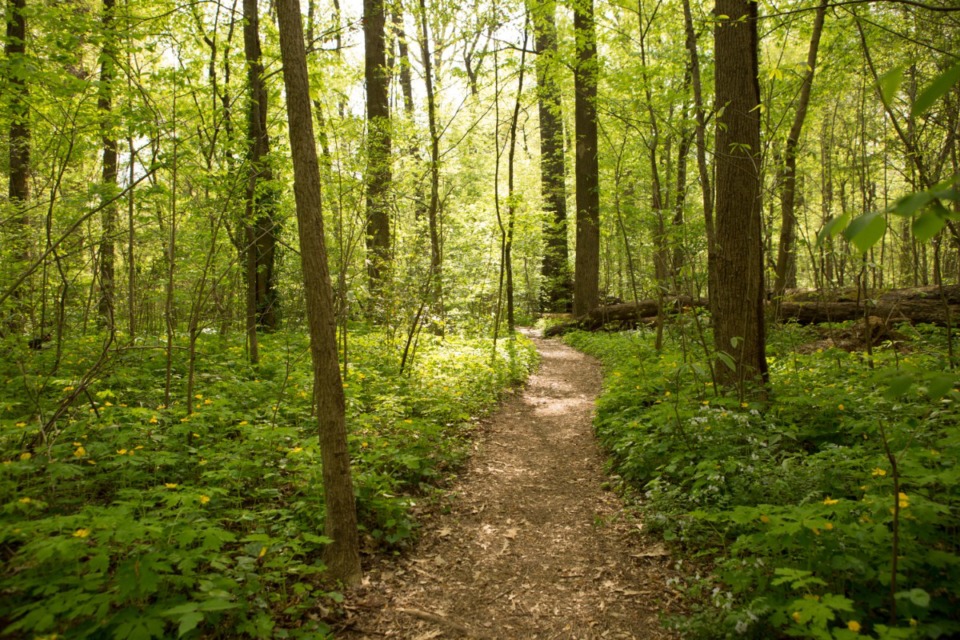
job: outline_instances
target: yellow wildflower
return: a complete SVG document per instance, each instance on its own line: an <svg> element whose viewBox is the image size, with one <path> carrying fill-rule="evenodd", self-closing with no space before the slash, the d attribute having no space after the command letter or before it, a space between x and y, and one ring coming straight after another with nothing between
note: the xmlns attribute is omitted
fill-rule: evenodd
<svg viewBox="0 0 960 640"><path fill-rule="evenodd" d="M126 455L128 451L127 449L122 448L117 450L117 454L120 455Z"/></svg>
<svg viewBox="0 0 960 640"><path fill-rule="evenodd" d="M207 405L211 405L213 402L210 398L204 400L204 404Z"/></svg>
<svg viewBox="0 0 960 640"><path fill-rule="evenodd" d="M794 611L791 616L795 622L799 623L801 620L801 613L798 611Z"/></svg>
<svg viewBox="0 0 960 640"><path fill-rule="evenodd" d="M852 620L847 623L847 628L854 633L859 633L861 629L861 624L857 621Z"/></svg>
<svg viewBox="0 0 960 640"><path fill-rule="evenodd" d="M25 453L21 453L20 458L21 461L26 461L32 458L32 454L29 452L23 452Z"/></svg>
<svg viewBox="0 0 960 640"><path fill-rule="evenodd" d="M63 391L65 392L69 392L74 390L76 388L72 386L66 386L68 387L64 387Z"/></svg>
<svg viewBox="0 0 960 640"><path fill-rule="evenodd" d="M844 410L844 406L842 403L838 405L838 410L842 411Z"/></svg>
<svg viewBox="0 0 960 640"><path fill-rule="evenodd" d="M362 442L361 444L361 448L366 448L368 447L368 443L366 442Z"/></svg>
<svg viewBox="0 0 960 640"><path fill-rule="evenodd" d="M199 400L203 399L203 395L201 394L196 394L194 397Z"/></svg>
<svg viewBox="0 0 960 640"><path fill-rule="evenodd" d="M882 477L887 475L887 471L883 469L878 467L879 468L874 468L871 473L871 475L875 477L878 476Z"/></svg>
<svg viewBox="0 0 960 640"><path fill-rule="evenodd" d="M823 504L828 506L838 504L840 500L836 499L833 499L828 496L828 497L824 499Z"/></svg>
<svg viewBox="0 0 960 640"><path fill-rule="evenodd" d="M247 420L243 420L239 422L239 426L244 426L249 424Z"/></svg>
<svg viewBox="0 0 960 640"><path fill-rule="evenodd" d="M742 402L741 405L742 408L748 408L749 406L750 405L746 402Z"/></svg>
<svg viewBox="0 0 960 640"><path fill-rule="evenodd" d="M176 489L179 485L176 483L165 483L164 486L169 489Z"/></svg>
<svg viewBox="0 0 960 640"><path fill-rule="evenodd" d="M200 503L204 505L209 503L210 501L210 497L206 495L201 495L199 498Z"/></svg>
<svg viewBox="0 0 960 640"><path fill-rule="evenodd" d="M769 516L768 516L764 514L760 516L760 518L761 522L765 524L769 524L770 520Z"/></svg>
<svg viewBox="0 0 960 640"><path fill-rule="evenodd" d="M909 498L907 494L903 492L898 493L899 506L901 509L909 507Z"/></svg>
<svg viewBox="0 0 960 640"><path fill-rule="evenodd" d="M84 447L80 446L75 450L73 455L78 458L82 458L86 455L86 451Z"/></svg>
<svg viewBox="0 0 960 640"><path fill-rule="evenodd" d="M26 422L24 422L20 421L22 422L17 422L15 426L21 428L26 426Z"/></svg>
<svg viewBox="0 0 960 640"><path fill-rule="evenodd" d="M104 403L105 408L106 407L111 407L114 405L110 402L108 401Z"/></svg>
<svg viewBox="0 0 960 640"><path fill-rule="evenodd" d="M88 537L90 532L89 529L83 528L79 528L71 535L78 538L84 538Z"/></svg>
<svg viewBox="0 0 960 640"><path fill-rule="evenodd" d="M267 548L264 546L265 547L261 547L261 549L258 555L258 558L263 558L264 556L267 552Z"/></svg>
<svg viewBox="0 0 960 640"><path fill-rule="evenodd" d="M154 416L155 417L151 417L151 418L149 421L150 424L156 424L158 423L158 419Z"/></svg>
<svg viewBox="0 0 960 640"><path fill-rule="evenodd" d="M30 504L33 500L29 497L24 497L19 499L20 504Z"/></svg>
<svg viewBox="0 0 960 640"><path fill-rule="evenodd" d="M828 531L833 529L834 527L833 523L831 522L827 522L824 526L825 529L828 530Z"/></svg>
<svg viewBox="0 0 960 640"><path fill-rule="evenodd" d="M291 449L290 448L290 453L293 454L302 452L302 447L298 446Z"/></svg>

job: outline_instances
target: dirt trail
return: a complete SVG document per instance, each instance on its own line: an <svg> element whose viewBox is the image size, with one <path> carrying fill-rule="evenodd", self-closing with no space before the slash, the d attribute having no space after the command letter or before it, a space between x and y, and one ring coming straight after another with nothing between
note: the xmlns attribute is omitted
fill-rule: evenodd
<svg viewBox="0 0 960 640"><path fill-rule="evenodd" d="M677 594L666 586L669 560L662 548L643 539L639 523L626 516L616 495L604 489L603 459L592 435L591 416L602 383L598 362L558 342L532 336L543 358L540 370L491 418L461 479L451 490L449 513L439 513L426 522L417 548L400 560L382 561L368 570L364 585L345 602L349 616L337 638L355 639L389 637L416 640L439 638L568 639L647 639L672 637L660 627L657 616L674 602Z"/></svg>

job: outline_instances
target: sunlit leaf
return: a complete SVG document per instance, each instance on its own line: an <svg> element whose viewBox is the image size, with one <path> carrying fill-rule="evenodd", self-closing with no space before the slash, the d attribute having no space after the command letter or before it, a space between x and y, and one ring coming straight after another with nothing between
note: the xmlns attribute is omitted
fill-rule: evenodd
<svg viewBox="0 0 960 640"><path fill-rule="evenodd" d="M850 242L862 253L866 252L881 239L886 229L886 222L883 216L875 212L871 212L860 216L852 220L850 224L843 232L845 238Z"/></svg>
<svg viewBox="0 0 960 640"><path fill-rule="evenodd" d="M941 216L935 209L928 209L913 221L912 228L913 234L916 239L921 242L925 242L933 237L942 230L946 223L946 219Z"/></svg>
<svg viewBox="0 0 960 640"><path fill-rule="evenodd" d="M903 81L904 69L901 65L892 69L879 77L878 82L882 99L885 104L890 104L893 98L896 94Z"/></svg>
<svg viewBox="0 0 960 640"><path fill-rule="evenodd" d="M921 115L931 108L934 103L944 95L956 84L960 81L960 62L959 62L933 80L919 95L913 105L911 111L912 115L917 116Z"/></svg>

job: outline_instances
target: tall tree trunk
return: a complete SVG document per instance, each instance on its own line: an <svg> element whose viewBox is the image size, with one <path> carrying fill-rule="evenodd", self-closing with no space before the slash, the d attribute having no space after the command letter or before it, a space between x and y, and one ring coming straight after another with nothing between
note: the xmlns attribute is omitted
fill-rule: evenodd
<svg viewBox="0 0 960 640"><path fill-rule="evenodd" d="M694 30L690 0L683 0L683 6L686 36L685 41L690 57L691 84L693 89L695 113L696 153L698 171L700 180L707 241L708 269L708 293L710 301L714 299L713 293L715 289L714 279L716 270L712 265L716 255L716 242L715 238L713 188L706 154L706 118L704 105L696 34Z"/></svg>
<svg viewBox="0 0 960 640"><path fill-rule="evenodd" d="M716 259L714 264L717 290L709 292L713 306L716 350L731 354L734 368L717 367L721 382L737 384L742 394L746 382L765 382L767 374L765 354L764 299L759 168L760 152L760 95L758 79L757 4L751 0L717 0L715 11L720 18L715 27L716 81L716 104L723 109L722 117L718 118L716 137Z"/></svg>
<svg viewBox="0 0 960 640"><path fill-rule="evenodd" d="M113 125L112 105L114 72L116 56L116 36L114 25L115 0L103 0L102 12L103 42L101 53L101 67L98 105L102 146L102 201L112 201L117 191L118 163L118 144ZM115 249L114 234L116 229L118 212L116 202L111 202L104 207L101 218L102 222L99 265L100 297L98 306L99 322L112 331L114 324L115 302Z"/></svg>
<svg viewBox="0 0 960 640"><path fill-rule="evenodd" d="M512 248L517 199L515 192L515 156L517 131L520 112L526 61L526 50L528 35L525 25L521 50L519 73L515 104L512 116L509 137L508 164L508 217L504 256L506 272L507 319L509 331L512 335L515 331L514 286L513 281L512 254Z"/></svg>
<svg viewBox="0 0 960 640"><path fill-rule="evenodd" d="M540 128L541 160L541 191L546 214L543 231L545 245L541 271L544 283L542 305L544 309L559 312L568 311L572 302L572 286L568 250L564 147L561 90L556 77L558 66L557 31L555 21L556 0L538 0L532 10L534 33L534 47L537 53L538 108Z"/></svg>
<svg viewBox="0 0 960 640"><path fill-rule="evenodd" d="M389 262L390 246L390 230L388 194L392 177L390 164L391 140L388 86L390 71L386 61L385 14L384 0L363 0L363 26L365 46L365 64L367 129L366 222L367 269L373 305L376 307Z"/></svg>
<svg viewBox="0 0 960 640"><path fill-rule="evenodd" d="M323 475L326 535L333 541L324 551L324 560L333 577L349 585L359 584L361 577L356 509L346 437L345 402L338 362L332 290L328 268L322 216L320 176L313 125L300 4L298 0L277 0L278 22L294 173L294 185L313 368Z"/></svg>
<svg viewBox="0 0 960 640"><path fill-rule="evenodd" d="M398 0L397 5L394 9L392 15L393 27L396 34L399 60L399 75L404 107L404 112L408 117L412 117L414 108L413 97L411 67L409 57L409 47L407 37L404 28L403 9L402 5Z"/></svg>
<svg viewBox="0 0 960 640"><path fill-rule="evenodd" d="M590 311L598 305L599 295L599 268L600 246L598 136L596 108L598 65L593 5L593 0L574 0L574 23L577 57L574 73L575 95L576 163L576 198L577 214L575 271L574 280L574 315L579 316Z"/></svg>
<svg viewBox="0 0 960 640"><path fill-rule="evenodd" d="M427 212L431 250L430 277L433 283L431 289L435 304L442 305L442 258L440 242L439 225L439 139L436 111L436 102L433 81L432 61L430 52L426 0L420 0L421 46L425 80L428 112L428 126L430 138L430 170L431 184L429 204Z"/></svg>
<svg viewBox="0 0 960 640"><path fill-rule="evenodd" d="M17 74L11 74L7 79L10 105L8 197L11 204L20 214L16 225L21 231L19 238L14 239L13 254L18 262L27 262L30 256L28 227L30 223L27 211L27 203L30 197L28 180L30 168L31 138L28 101L29 91L25 78ZM26 53L26 0L8 0L6 10L6 32L5 55L8 62L24 58ZM6 322L7 328L13 332L22 331L24 323L23 294L18 288L14 293L18 308Z"/></svg>
<svg viewBox="0 0 960 640"><path fill-rule="evenodd" d="M817 60L818 50L822 32L828 0L822 0L816 11L807 58L807 70L804 77L794 119L787 138L784 156L782 195L782 215L774 291L774 299L780 299L788 285L791 273L795 273L796 216L795 211L797 186L796 175L796 163L797 151L808 107Z"/></svg>

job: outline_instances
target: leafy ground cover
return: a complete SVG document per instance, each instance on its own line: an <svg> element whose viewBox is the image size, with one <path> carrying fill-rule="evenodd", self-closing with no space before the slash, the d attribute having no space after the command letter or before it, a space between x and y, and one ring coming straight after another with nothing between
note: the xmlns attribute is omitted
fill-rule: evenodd
<svg viewBox="0 0 960 640"><path fill-rule="evenodd" d="M12 637L129 638L186 637L325 637L324 608L341 597L325 578L320 553L325 545L320 460L312 411L310 362L305 337L283 331L263 338L260 366L247 365L242 344L213 335L200 338L194 413L187 415L184 398L163 406L165 367L162 349L146 344L111 354L111 374L101 378L52 427L42 428L98 356L101 345L88 337L67 342L57 375L51 376L53 349L38 352L10 345L0 367L0 556L3 560L0 623L4 634ZM536 355L528 340L504 343L493 358L489 341L460 337L421 336L413 366L398 376L400 346L381 333L357 331L350 338L350 365L344 383L359 514L366 548L393 549L414 535L412 511L466 454L466 440L479 415L492 405L505 387L525 379ZM181 388L186 369L179 353L174 387Z"/></svg>
<svg viewBox="0 0 960 640"><path fill-rule="evenodd" d="M625 489L635 491L648 527L674 543L687 559L687 576L679 585L689 597L691 615L671 621L689 637L808 638L946 638L960 635L960 435L957 378L949 369L944 334L941 330L903 328L911 337L904 353L882 347L871 358L830 348L803 355L793 350L818 336L795 325L776 330L768 347L771 377L768 400L760 402L716 392L695 332L676 324L659 354L649 333L569 334L568 343L603 359L606 388L598 403L596 430Z"/></svg>

